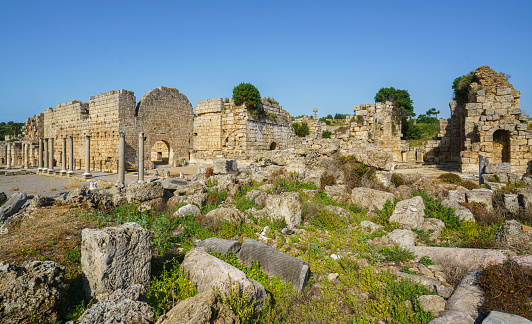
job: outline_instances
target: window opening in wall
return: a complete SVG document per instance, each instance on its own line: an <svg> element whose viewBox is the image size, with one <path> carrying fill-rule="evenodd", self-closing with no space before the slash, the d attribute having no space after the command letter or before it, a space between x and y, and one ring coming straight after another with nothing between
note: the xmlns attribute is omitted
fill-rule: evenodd
<svg viewBox="0 0 532 324"><path fill-rule="evenodd" d="M277 144L274 142L273 141L270 145L269 150L276 150L277 148Z"/></svg>
<svg viewBox="0 0 532 324"><path fill-rule="evenodd" d="M490 163L499 163L510 162L510 135L508 131L504 130L498 130L493 133L493 162Z"/></svg>
<svg viewBox="0 0 532 324"><path fill-rule="evenodd" d="M158 165L168 165L169 163L169 155L170 149L168 144L164 141L159 141L155 142L151 149L150 158L155 167Z"/></svg>

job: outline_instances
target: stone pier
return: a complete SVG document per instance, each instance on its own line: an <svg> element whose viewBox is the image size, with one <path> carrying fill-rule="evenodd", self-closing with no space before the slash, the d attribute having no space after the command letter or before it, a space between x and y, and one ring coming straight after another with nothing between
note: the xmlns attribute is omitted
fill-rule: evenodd
<svg viewBox="0 0 532 324"><path fill-rule="evenodd" d="M119 160L118 169L118 178L119 176L118 184L122 185L125 184L125 132L120 130L119 135L119 139L118 156Z"/></svg>
<svg viewBox="0 0 532 324"><path fill-rule="evenodd" d="M39 141L38 156L38 170L39 172L42 171L43 167L43 138L41 137L39 137Z"/></svg>
<svg viewBox="0 0 532 324"><path fill-rule="evenodd" d="M66 167L67 167L66 160L66 137L62 137L62 167L61 172L60 170L61 175L66 175L67 172Z"/></svg>
<svg viewBox="0 0 532 324"><path fill-rule="evenodd" d="M6 159L7 169L11 169L12 165L11 158L11 143L7 143L6 150L7 150L6 155L7 161Z"/></svg>
<svg viewBox="0 0 532 324"><path fill-rule="evenodd" d="M29 168L29 147L30 143L24 143L24 168L27 169Z"/></svg>
<svg viewBox="0 0 532 324"><path fill-rule="evenodd" d="M83 175L84 178L89 179L87 178L92 178L92 174L90 172L90 141L91 135L85 135L86 137L85 159L85 172Z"/></svg>
<svg viewBox="0 0 532 324"><path fill-rule="evenodd" d="M49 138L49 145L48 143L49 149L49 162L48 173L50 174L54 173L54 158L53 160L54 154L54 140L53 138Z"/></svg>
<svg viewBox="0 0 532 324"><path fill-rule="evenodd" d="M69 155L68 157L69 161L69 165L67 174L69 175L73 175L74 174L73 159L73 136L69 136Z"/></svg>
<svg viewBox="0 0 532 324"><path fill-rule="evenodd" d="M43 167L42 171L46 173L49 167L48 166L49 159L48 158L48 138L44 138L44 146L43 155L44 153L43 162Z"/></svg>
<svg viewBox="0 0 532 324"><path fill-rule="evenodd" d="M143 132L142 131L139 135L139 143L138 164L138 182L144 182L144 145L145 137Z"/></svg>

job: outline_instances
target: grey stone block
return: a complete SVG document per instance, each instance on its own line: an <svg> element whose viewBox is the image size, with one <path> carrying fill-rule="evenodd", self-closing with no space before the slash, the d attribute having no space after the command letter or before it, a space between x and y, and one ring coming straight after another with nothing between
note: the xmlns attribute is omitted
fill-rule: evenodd
<svg viewBox="0 0 532 324"><path fill-rule="evenodd" d="M229 255L230 253L235 254L239 252L241 247L241 243L237 241L222 239L212 237L214 238L209 238L202 241L196 244L196 247L205 247L212 251L218 252L225 255Z"/></svg>

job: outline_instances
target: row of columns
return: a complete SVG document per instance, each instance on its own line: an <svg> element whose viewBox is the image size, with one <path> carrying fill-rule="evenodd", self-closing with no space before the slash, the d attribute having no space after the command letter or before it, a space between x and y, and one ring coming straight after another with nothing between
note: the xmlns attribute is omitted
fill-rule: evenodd
<svg viewBox="0 0 532 324"><path fill-rule="evenodd" d="M38 170L45 172L51 173L55 172L53 166L54 144L54 138L39 138L39 149ZM119 134L118 153L119 157L118 170L118 183L123 184L125 183L125 132L120 130ZM66 141L67 137L62 137L62 167L61 174L73 174L73 136L69 136L68 171L66 165L67 156L66 151ZM144 182L144 143L146 139L145 135L141 132L139 135L138 182ZM90 172L90 141L91 135L85 135L86 140L85 155L85 171L82 175L86 178L90 178L93 176ZM8 169L10 166L10 160L8 160ZM26 161L27 159L27 152L26 154ZM26 147L26 153L28 148Z"/></svg>
<svg viewBox="0 0 532 324"><path fill-rule="evenodd" d="M6 163L7 169L11 169L14 163L12 162L14 162L12 158L14 150L13 147L14 144L8 142L6 148ZM31 144L29 143L22 143L23 152L24 152L23 168L25 168L25 169L29 168L29 149Z"/></svg>

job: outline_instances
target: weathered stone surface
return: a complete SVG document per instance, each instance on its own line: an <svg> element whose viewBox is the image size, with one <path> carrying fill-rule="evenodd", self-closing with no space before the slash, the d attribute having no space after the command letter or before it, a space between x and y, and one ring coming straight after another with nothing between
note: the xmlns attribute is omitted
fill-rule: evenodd
<svg viewBox="0 0 532 324"><path fill-rule="evenodd" d="M273 219L284 219L290 229L297 227L301 222L301 205L299 193L295 192L285 192L280 195L270 195L266 198L265 205L269 215Z"/></svg>
<svg viewBox="0 0 532 324"><path fill-rule="evenodd" d="M342 217L346 219L351 220L352 218L351 214L346 210L340 207L334 206L326 206L325 208L328 210L333 212Z"/></svg>
<svg viewBox="0 0 532 324"><path fill-rule="evenodd" d="M424 311L432 313L435 317L439 316L445 309L446 305L446 300L441 297L437 295L422 295L418 297L418 301L421 307Z"/></svg>
<svg viewBox="0 0 532 324"><path fill-rule="evenodd" d="M189 215L196 216L201 215L201 211L197 206L192 204L188 204L179 208L174 214L174 217L184 217Z"/></svg>
<svg viewBox="0 0 532 324"><path fill-rule="evenodd" d="M213 170L214 174L225 174L239 170L238 169L236 160L222 159L218 160L213 161Z"/></svg>
<svg viewBox="0 0 532 324"><path fill-rule="evenodd" d="M371 211L376 208L381 210L386 202L387 201L394 202L394 195L391 193L373 189L360 187L358 187L353 189L351 194L350 201L351 203L363 208L366 208Z"/></svg>
<svg viewBox="0 0 532 324"><path fill-rule="evenodd" d="M510 163L493 163L487 165L485 171L486 174L509 173L511 173L511 167Z"/></svg>
<svg viewBox="0 0 532 324"><path fill-rule="evenodd" d="M68 287L66 283L64 267L52 261L30 261L25 263L20 267L0 262L0 323L20 323L43 322L50 321L54 322L58 320L58 313L59 307L65 296L66 291Z"/></svg>
<svg viewBox="0 0 532 324"><path fill-rule="evenodd" d="M187 298L179 303L167 313L161 316L155 324L209 324L213 323L218 324L239 324L240 320L228 306L221 303L216 292L211 290L212 291L206 291L195 296Z"/></svg>
<svg viewBox="0 0 532 324"><path fill-rule="evenodd" d="M241 247L241 243L237 241L229 240L218 238L212 237L199 242L196 245L196 247L203 247L207 248L210 252L218 252L225 255L234 254L238 253Z"/></svg>
<svg viewBox="0 0 532 324"><path fill-rule="evenodd" d="M91 209L97 209L101 211L108 212L112 207L113 209L115 198L117 203L126 202L125 198L123 198L123 202L120 197L124 197L120 192L116 194L116 197L112 195L113 191L99 190L89 190L86 186L82 186L71 191L66 197L65 202L70 205L82 208Z"/></svg>
<svg viewBox="0 0 532 324"><path fill-rule="evenodd" d="M463 192L456 190L450 190L448 194L448 199L449 201L458 202L464 202L466 201L465 196L465 192Z"/></svg>
<svg viewBox="0 0 532 324"><path fill-rule="evenodd" d="M327 174L327 170L324 168L314 167L309 170L305 170L305 176L304 181L307 182L311 182L315 184L317 188L321 188L321 178Z"/></svg>
<svg viewBox="0 0 532 324"><path fill-rule="evenodd" d="M497 231L495 236L495 240L499 247L511 250L521 254L532 254L532 231L524 231L522 224L515 220L509 220L504 223Z"/></svg>
<svg viewBox="0 0 532 324"><path fill-rule="evenodd" d="M432 231L432 234L430 234L430 238L434 239L438 238L441 234L445 226L444 222L438 219L434 218L425 218L422 226L421 229L427 233L431 233L429 232Z"/></svg>
<svg viewBox="0 0 532 324"><path fill-rule="evenodd" d="M392 172L388 171L376 171L375 176L376 181L381 184L386 188L390 187L391 183L391 180Z"/></svg>
<svg viewBox="0 0 532 324"><path fill-rule="evenodd" d="M4 192L0 192L0 206L2 206L7 200L7 196Z"/></svg>
<svg viewBox="0 0 532 324"><path fill-rule="evenodd" d="M413 187L417 190L425 190L429 195L442 199L446 198L448 195L448 190L436 181L434 179L426 177L424 177L414 182Z"/></svg>
<svg viewBox="0 0 532 324"><path fill-rule="evenodd" d="M310 265L306 262L277 250L265 244L256 241L252 239L246 239L242 245L240 251L237 255L240 262L248 267L251 261L258 261L261 270L270 276L278 276L282 281L292 283L295 290L301 292L306 284L310 274Z"/></svg>
<svg viewBox="0 0 532 324"><path fill-rule="evenodd" d="M502 264L506 259L515 255L515 253L509 250L472 249L468 248L426 247L428 246L409 246L408 249L412 251L418 257L429 256L435 263L444 263L460 265L470 269L479 269L485 267L490 264Z"/></svg>
<svg viewBox="0 0 532 324"><path fill-rule="evenodd" d="M168 179L163 179L159 181L163 187L163 189L173 191L179 188L189 185L190 182L186 181L188 180L173 178L166 178Z"/></svg>
<svg viewBox="0 0 532 324"><path fill-rule="evenodd" d="M399 271L397 273L399 280L408 279L434 289L438 296L445 298L449 298L454 290L453 287L444 286L441 282L436 280L424 277L406 273Z"/></svg>
<svg viewBox="0 0 532 324"><path fill-rule="evenodd" d="M262 191L258 190L252 190L246 194L246 198L252 200L253 200L258 204L263 207L265 206L266 200L268 196L267 194Z"/></svg>
<svg viewBox="0 0 532 324"><path fill-rule="evenodd" d="M410 230L406 229L397 229L387 234L386 237L392 240L393 242L402 246L410 246L415 244L415 240L416 234Z"/></svg>
<svg viewBox="0 0 532 324"><path fill-rule="evenodd" d="M394 197L398 199L407 199L411 197L413 191L411 187L404 185L399 185L394 191Z"/></svg>
<svg viewBox="0 0 532 324"><path fill-rule="evenodd" d="M149 231L134 223L128 223L115 227L109 227L101 230L93 229L86 229L82 231L81 254L81 263L83 275L84 287L87 298L94 298L99 301L105 300L111 293L118 289L125 289L135 284L149 285L151 253Z"/></svg>
<svg viewBox="0 0 532 324"><path fill-rule="evenodd" d="M528 211L532 210L532 191L531 191L527 189L518 189L518 199L519 205L523 208Z"/></svg>
<svg viewBox="0 0 532 324"><path fill-rule="evenodd" d="M194 182L196 183L191 183L185 186L179 186L175 189L174 194L174 196L188 196L198 194L202 194L207 192L207 187L205 184L198 182Z"/></svg>
<svg viewBox="0 0 532 324"><path fill-rule="evenodd" d="M442 205L453 209L455 213L455 215L463 221L468 221L475 222L475 219L473 213L467 208L459 204L458 202L449 200L450 199L446 199L442 201Z"/></svg>
<svg viewBox="0 0 532 324"><path fill-rule="evenodd" d="M370 221L361 221L360 225L363 229L368 230L369 228L369 233L372 233L376 231L380 230L384 228L384 226L380 225L377 224Z"/></svg>
<svg viewBox="0 0 532 324"><path fill-rule="evenodd" d="M487 317L482 321L482 324L528 324L532 323L532 321L520 316L501 312L495 311L491 311Z"/></svg>
<svg viewBox="0 0 532 324"><path fill-rule="evenodd" d="M49 197L44 197L39 195L35 195L31 201L29 205L29 208L33 209L52 205L54 201L54 199Z"/></svg>
<svg viewBox="0 0 532 324"><path fill-rule="evenodd" d="M167 206L169 206L178 205L182 203L193 204L202 207L204 206L208 197L208 193L197 193L199 194L183 195L179 195L171 197L167 202Z"/></svg>
<svg viewBox="0 0 532 324"><path fill-rule="evenodd" d="M442 313L440 317L436 318L428 323L435 324L453 323L462 324L473 324L479 316L484 299L482 289L476 284L479 273L477 270L471 270L462 279L451 296L447 301L446 310Z"/></svg>
<svg viewBox="0 0 532 324"><path fill-rule="evenodd" d="M76 324L108 323L141 324L152 324L155 320L155 314L151 306L144 302L146 291L145 287L139 283L126 289L119 289L112 293L107 300L95 304L81 315Z"/></svg>
<svg viewBox="0 0 532 324"><path fill-rule="evenodd" d="M324 190L328 197L329 197L335 201L342 203L346 203L349 199L349 195L346 191L346 186L344 185L333 185L331 186L326 186L325 185Z"/></svg>
<svg viewBox="0 0 532 324"><path fill-rule="evenodd" d="M265 289L261 284L254 280L247 277L244 272L221 260L207 253L203 248L199 247L191 250L186 254L181 267L188 273L190 280L196 284L199 293L210 291L215 287L222 294L226 295L232 290L237 289L241 289L246 293L250 293L250 298L249 302L256 302L255 309L257 310L262 307L267 296Z"/></svg>
<svg viewBox="0 0 532 324"><path fill-rule="evenodd" d="M238 223L245 221L246 217L245 217L244 213L235 208L220 207L218 208L213 210L209 212L205 215L206 217L214 219L217 221L227 221L231 222Z"/></svg>
<svg viewBox="0 0 532 324"><path fill-rule="evenodd" d="M352 156L358 161L362 163L376 168L380 170L384 170L388 171L392 170L393 166L393 157L391 153L384 150L374 145L361 141L350 141L350 146L345 153L341 153L340 156Z"/></svg>
<svg viewBox="0 0 532 324"><path fill-rule="evenodd" d="M466 199L468 203L473 202L480 203L484 205L489 212L493 209L492 196L493 198L493 192L492 190L480 188L481 189L474 189L467 192L466 193Z"/></svg>
<svg viewBox="0 0 532 324"><path fill-rule="evenodd" d="M504 206L508 211L512 213L517 213L519 210L518 194L505 194L504 197Z"/></svg>
<svg viewBox="0 0 532 324"><path fill-rule="evenodd" d="M124 188L125 196L128 203L132 203L137 204L147 201L164 197L164 190L162 184L159 182L150 182L148 183L132 183L128 185Z"/></svg>
<svg viewBox="0 0 532 324"><path fill-rule="evenodd" d="M24 205L29 198L27 194L23 192L17 192L10 197L0 209L0 225L6 222L7 219L12 216L20 210Z"/></svg>
<svg viewBox="0 0 532 324"><path fill-rule="evenodd" d="M416 197L398 202L392 215L389 220L391 222L395 222L399 224L402 228L409 229L415 228L420 229L423 224L424 220L424 214L425 206L423 200L420 196L416 196Z"/></svg>

